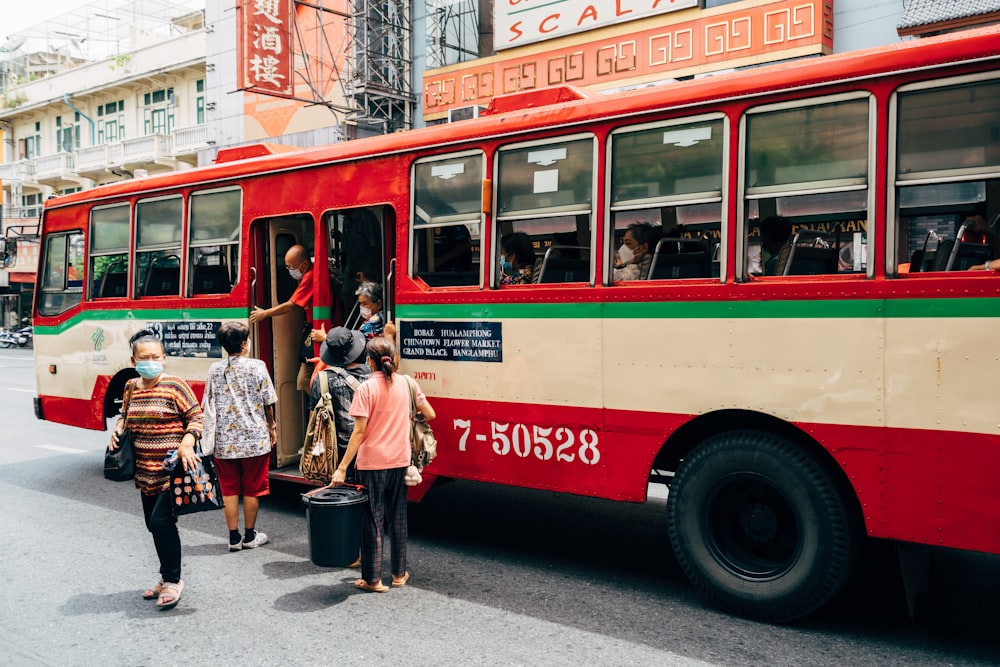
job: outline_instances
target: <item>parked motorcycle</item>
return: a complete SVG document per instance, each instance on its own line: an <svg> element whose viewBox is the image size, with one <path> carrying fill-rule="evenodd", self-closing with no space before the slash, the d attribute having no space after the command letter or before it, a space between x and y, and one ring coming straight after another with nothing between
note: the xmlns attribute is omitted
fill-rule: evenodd
<svg viewBox="0 0 1000 667"><path fill-rule="evenodd" d="M33 339L33 326L29 322L29 318L23 318L21 323L25 325L15 333L25 338L25 342L21 346L25 346L31 344Z"/></svg>
<svg viewBox="0 0 1000 667"><path fill-rule="evenodd" d="M15 332L9 331L4 329L0 329L0 348L8 348L15 345L22 347L27 344L27 338Z"/></svg>

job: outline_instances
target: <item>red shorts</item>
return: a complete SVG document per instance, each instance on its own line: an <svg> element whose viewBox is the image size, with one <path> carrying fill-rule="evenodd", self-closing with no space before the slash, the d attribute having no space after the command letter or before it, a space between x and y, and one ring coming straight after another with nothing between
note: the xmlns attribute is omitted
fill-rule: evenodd
<svg viewBox="0 0 1000 667"><path fill-rule="evenodd" d="M270 453L248 458L226 459L216 458L215 462L222 496L234 496L257 497L269 494L269 478L268 474L270 457Z"/></svg>

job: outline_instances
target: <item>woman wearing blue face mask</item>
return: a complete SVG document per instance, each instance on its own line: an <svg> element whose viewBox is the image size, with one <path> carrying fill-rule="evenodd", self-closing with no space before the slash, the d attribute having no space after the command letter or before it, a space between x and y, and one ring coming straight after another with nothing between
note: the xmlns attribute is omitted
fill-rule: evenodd
<svg viewBox="0 0 1000 667"><path fill-rule="evenodd" d="M117 449L119 437L127 427L132 432L135 455L135 485L140 490L146 526L151 533L160 564L160 581L141 594L144 599L157 599L157 608L168 609L177 605L184 587L181 577L181 545L169 489L169 474L162 465L170 450L176 450L185 470L193 469L199 461L194 448L201 435L204 421L201 407L187 383L181 378L164 373L165 352L161 341L150 330L143 330L131 337L132 362L140 377L131 380L126 384L123 412L126 416L113 429L110 448Z"/></svg>
<svg viewBox="0 0 1000 667"><path fill-rule="evenodd" d="M535 260L535 251L530 237L525 232L515 232L502 236L500 262L501 274L500 285L507 285L530 284Z"/></svg>

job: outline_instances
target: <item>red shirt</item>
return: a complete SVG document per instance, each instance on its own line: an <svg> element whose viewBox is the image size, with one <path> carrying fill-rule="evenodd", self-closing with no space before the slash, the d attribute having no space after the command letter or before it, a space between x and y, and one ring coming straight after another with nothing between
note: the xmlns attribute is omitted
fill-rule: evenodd
<svg viewBox="0 0 1000 667"><path fill-rule="evenodd" d="M313 270L311 269L302 275L298 285L291 297L290 301L301 307L306 311L307 319L310 319L312 314L313 286Z"/></svg>

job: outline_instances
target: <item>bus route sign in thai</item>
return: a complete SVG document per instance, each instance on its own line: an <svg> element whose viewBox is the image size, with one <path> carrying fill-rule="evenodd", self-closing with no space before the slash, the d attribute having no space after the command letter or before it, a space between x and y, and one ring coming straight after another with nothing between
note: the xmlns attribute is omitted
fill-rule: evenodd
<svg viewBox="0 0 1000 667"><path fill-rule="evenodd" d="M494 14L495 30L495 49L500 50L510 48L655 15L698 7L698 0L555 0L498 0L495 4Z"/></svg>
<svg viewBox="0 0 1000 667"><path fill-rule="evenodd" d="M164 350L167 356L182 357L197 357L222 358L222 349L216 335L221 323L217 321L164 321L160 322L148 322L146 327L154 332L163 344Z"/></svg>
<svg viewBox="0 0 1000 667"><path fill-rule="evenodd" d="M402 357L409 359L423 359L443 361L463 361L502 362L502 322L451 322L429 321L403 321L401 325Z"/></svg>

